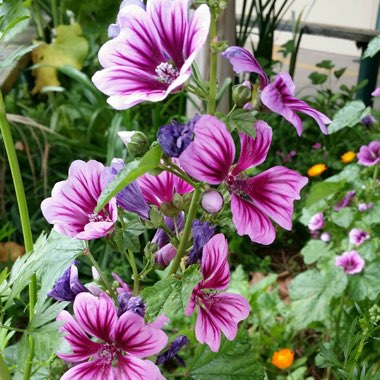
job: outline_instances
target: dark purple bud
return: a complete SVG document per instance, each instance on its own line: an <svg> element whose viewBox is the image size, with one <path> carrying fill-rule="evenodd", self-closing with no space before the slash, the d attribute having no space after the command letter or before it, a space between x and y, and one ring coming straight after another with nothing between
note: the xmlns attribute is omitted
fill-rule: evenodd
<svg viewBox="0 0 380 380"><path fill-rule="evenodd" d="M346 207L350 204L352 200L355 196L356 195L355 191L348 191L345 195L334 207L334 211L338 211Z"/></svg>
<svg viewBox="0 0 380 380"><path fill-rule="evenodd" d="M141 297L139 296L133 297L131 292L127 292L125 293L119 294L117 298L119 305L117 313L118 318L119 317L124 313L128 311L130 311L142 317L146 316L145 315L145 305Z"/></svg>
<svg viewBox="0 0 380 380"><path fill-rule="evenodd" d="M178 355L179 350L184 346L189 343L189 339L184 335L179 335L171 344L168 350L161 354L157 356L156 364L163 364L174 358L178 363L180 366L185 367L185 363L182 358Z"/></svg>
<svg viewBox="0 0 380 380"><path fill-rule="evenodd" d="M361 123L367 127L370 127L374 125L377 121L372 115L369 115L365 116L365 117L361 119Z"/></svg>
<svg viewBox="0 0 380 380"><path fill-rule="evenodd" d="M192 142L194 129L196 123L200 117L199 115L195 115L187 124L181 124L176 121L172 121L170 124L163 126L159 129L157 137L158 141L162 148L165 154L170 157L179 157L180 155L190 144Z"/></svg>
<svg viewBox="0 0 380 380"><path fill-rule="evenodd" d="M136 180L126 187L116 195L117 204L125 210L131 212L135 213L145 220L149 219L149 214L150 208L148 204L145 200L139 185ZM124 166L124 160L115 158L111 162L111 166L107 168L107 172L103 179L105 184L109 184L115 177Z"/></svg>
<svg viewBox="0 0 380 380"><path fill-rule="evenodd" d="M78 278L78 270L74 262L63 274L56 282L54 287L48 294L48 296L56 300L61 301L66 301L73 302L77 294L84 292L88 292L88 289L82 284L80 282Z"/></svg>
<svg viewBox="0 0 380 380"><path fill-rule="evenodd" d="M163 229L159 228L156 232L152 240L152 243L156 243L160 249L161 248L162 248L169 243L169 238ZM176 217L177 229L178 227L178 232L182 232L184 225L184 213L182 212ZM166 216L165 215L164 221L165 225L171 230L175 233L175 227L174 223L173 218Z"/></svg>
<svg viewBox="0 0 380 380"><path fill-rule="evenodd" d="M192 224L193 234L193 247L189 254L188 260L187 261L187 265L195 264L199 260L201 259L202 255L202 251L204 246L211 238L214 234L215 230L215 226L211 226L210 222L202 222L199 220L194 220Z"/></svg>

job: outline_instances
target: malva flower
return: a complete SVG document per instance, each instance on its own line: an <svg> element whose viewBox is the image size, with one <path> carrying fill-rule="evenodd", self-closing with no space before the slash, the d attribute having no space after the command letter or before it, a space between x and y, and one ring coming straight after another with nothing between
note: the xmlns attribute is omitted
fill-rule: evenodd
<svg viewBox="0 0 380 380"><path fill-rule="evenodd" d="M228 340L232 340L236 337L238 323L248 317L250 310L249 304L245 298L237 294L219 292L227 289L230 279L230 271L227 259L228 253L228 243L223 234L217 234L204 246L201 264L202 281L193 289L191 297L185 311L185 316L190 316L195 310L198 305L199 307L195 330L196 338L201 344L205 343L210 347L211 351L216 352L219 350L222 331Z"/></svg>
<svg viewBox="0 0 380 380"><path fill-rule="evenodd" d="M295 97L295 86L289 74L282 72L276 75L272 83L269 83L269 79L254 56L250 52L243 48L235 46L231 46L222 55L229 60L232 65L235 72L240 73L244 72L249 73L255 73L259 75L261 92L261 101L267 108L283 117L296 128L299 137L303 132L302 122L297 113L303 113L313 118L318 124L321 130L324 134L328 133L326 125L332 121L325 115L309 106L307 103Z"/></svg>
<svg viewBox="0 0 380 380"><path fill-rule="evenodd" d="M323 211L312 216L308 225L309 230L312 231L316 231L323 228L325 223Z"/></svg>
<svg viewBox="0 0 380 380"><path fill-rule="evenodd" d="M94 211L101 193L105 187L103 179L106 170L102 163L92 160L86 162L79 160L75 160L70 166L67 180L56 183L53 188L52 193L52 197L45 199L41 204L41 209L44 216L49 223L54 225L54 230L69 237L82 240L89 240L99 238L108 234L112 230L117 218L117 212L116 199L114 198L109 202L101 212L95 213Z"/></svg>
<svg viewBox="0 0 380 380"><path fill-rule="evenodd" d="M59 331L66 334L65 338L71 346L72 353L58 353L57 356L68 362L76 364L62 376L61 380L101 379L105 380L122 379L162 380L166 379L161 374L159 368L151 361L141 359L158 353L167 345L168 338L162 330L162 319L146 326L144 318L130 311L125 312L118 319L116 308L112 300L106 293L102 293L99 298L88 293L79 293L74 302L74 318L66 311L61 311L56 320L65 322Z"/></svg>
<svg viewBox="0 0 380 380"><path fill-rule="evenodd" d="M144 101L156 102L165 99L169 94L180 90L191 75L191 66L197 54L206 42L210 25L210 11L206 5L199 6L189 19L189 0L148 0L147 5L130 2L121 8L117 17L117 26L120 31L117 36L104 44L99 51L99 60L104 69L95 73L92 79L98 89L109 96L108 103L115 109L127 109Z"/></svg>
<svg viewBox="0 0 380 380"><path fill-rule="evenodd" d="M285 369L289 368L293 364L294 358L294 351L288 348L287 348L274 352L274 353L272 357L272 364L276 367L280 369Z"/></svg>
<svg viewBox="0 0 380 380"><path fill-rule="evenodd" d="M336 257L335 265L343 268L344 272L350 275L357 274L355 273L360 273L363 269L365 265L365 261L364 260L357 251L353 250L354 251L349 251L345 252L341 255Z"/></svg>
<svg viewBox="0 0 380 380"><path fill-rule="evenodd" d="M242 173L247 169L257 166L265 161L272 140L272 129L263 121L257 121L254 126L257 132L255 139L243 133L239 133L241 144L241 153L237 164L232 168L235 152L234 142L224 123L212 116L206 115L200 118L194 129L195 139L181 155L179 159L182 167L187 173L196 179L212 185L217 185L225 183L231 194L231 208L233 220L239 235L249 235L252 241L267 245L272 243L275 238L275 230L269 218L285 229L290 230L292 226L293 202L300 199L300 190L309 182L307 178L294 171L282 166L275 166L249 179Z"/></svg>
<svg viewBox="0 0 380 380"><path fill-rule="evenodd" d="M370 239L370 235L366 232L357 228L353 228L349 233L349 239L350 243L355 245L358 246L362 244L367 240Z"/></svg>
<svg viewBox="0 0 380 380"><path fill-rule="evenodd" d="M367 146L361 146L360 150L358 154L357 153L358 161L361 165L368 166L372 166L376 164L380 163L380 141L373 141Z"/></svg>
<svg viewBox="0 0 380 380"><path fill-rule="evenodd" d="M367 203L369 204L365 203L359 203L358 208L358 209L360 212L364 212L373 207L373 203L371 202Z"/></svg>
<svg viewBox="0 0 380 380"><path fill-rule="evenodd" d="M314 165L308 169L307 174L309 177L313 177L321 175L323 172L327 170L327 166L325 164L321 163L319 164Z"/></svg>
<svg viewBox="0 0 380 380"><path fill-rule="evenodd" d="M341 162L346 163L344 164L350 163L355 159L356 155L356 153L352 151L349 151L345 153L341 156Z"/></svg>

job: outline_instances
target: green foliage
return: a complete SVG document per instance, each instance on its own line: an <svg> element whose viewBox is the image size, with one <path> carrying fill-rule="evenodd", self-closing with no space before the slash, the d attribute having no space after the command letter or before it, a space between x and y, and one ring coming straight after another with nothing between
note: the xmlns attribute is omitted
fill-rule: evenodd
<svg viewBox="0 0 380 380"><path fill-rule="evenodd" d="M240 329L237 336L233 341L229 341L223 337L219 351L214 353L205 345L201 345L197 348L192 362L189 367L189 378L197 380L211 380L215 379L226 380L244 380L248 379L257 380L263 380L265 376L264 368L259 364L255 358L255 352L250 338L246 330Z"/></svg>
<svg viewBox="0 0 380 380"><path fill-rule="evenodd" d="M369 43L367 48L364 53L362 57L362 59L373 57L380 51L380 35L374 37Z"/></svg>
<svg viewBox="0 0 380 380"><path fill-rule="evenodd" d="M329 127L329 133L334 133L339 131L344 128L348 127L351 128L358 124L362 119L370 113L370 109L364 105L363 101L356 100L346 104L344 107L335 114L332 122Z"/></svg>
<svg viewBox="0 0 380 380"><path fill-rule="evenodd" d="M308 77L311 81L313 85L317 85L325 83L328 79L328 75L321 73L316 72L312 72Z"/></svg>
<svg viewBox="0 0 380 380"><path fill-rule="evenodd" d="M245 110L243 108L239 108L234 110L231 114L227 116L220 114L217 115L221 117L223 122L225 122L231 132L236 129L239 131L243 132L250 136L254 138L256 135L256 129L254 128L254 124L256 121L256 113Z"/></svg>
<svg viewBox="0 0 380 380"><path fill-rule="evenodd" d="M191 265L185 270L182 279L174 277L165 278L155 283L154 286L145 288L142 293L142 297L146 303L146 317L148 321L153 322L160 314L164 314L171 319L183 316L186 307L188 303L193 289L200 281L202 277L198 269L198 265Z"/></svg>
<svg viewBox="0 0 380 380"><path fill-rule="evenodd" d="M326 243L325 243L320 240L310 240L307 244L301 251L301 253L304 258L305 265L306 264L311 264L315 262L324 257L331 257L331 253L328 249Z"/></svg>
<svg viewBox="0 0 380 380"><path fill-rule="evenodd" d="M329 307L332 299L342 295L347 285L347 277L340 268L332 268L328 273L322 273L314 269L301 273L292 281L289 289L291 301L291 310L298 328L306 327L313 322L320 321L325 321L329 314Z"/></svg>
<svg viewBox="0 0 380 380"><path fill-rule="evenodd" d="M380 283L379 278L380 262L368 265L363 272L351 277L353 278L350 280L349 293L350 297L355 301L361 301L367 298L371 300L375 300L378 296L380 292Z"/></svg>
<svg viewBox="0 0 380 380"><path fill-rule="evenodd" d="M306 206L309 207L315 203L320 201L328 197L333 195L343 187L345 183L345 181L340 181L338 182L320 182L313 185L309 192L308 197L306 201Z"/></svg>

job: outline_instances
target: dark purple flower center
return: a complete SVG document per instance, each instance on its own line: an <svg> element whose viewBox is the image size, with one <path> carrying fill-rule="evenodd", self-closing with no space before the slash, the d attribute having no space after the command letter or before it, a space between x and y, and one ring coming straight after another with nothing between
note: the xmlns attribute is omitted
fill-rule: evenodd
<svg viewBox="0 0 380 380"><path fill-rule="evenodd" d="M114 362L118 358L118 354L119 354L121 350L112 343L113 344L107 343L103 345L102 345L98 352L99 357L102 365L106 365L108 366Z"/></svg>
<svg viewBox="0 0 380 380"><path fill-rule="evenodd" d="M172 63L168 62L162 62L156 67L155 71L157 75L157 80L161 82L166 84L170 84L179 76L179 72L177 68Z"/></svg>
<svg viewBox="0 0 380 380"><path fill-rule="evenodd" d="M242 198L246 198L247 196L247 184L243 174L239 174L239 176L237 177L230 174L227 179L226 182L229 191L234 193Z"/></svg>

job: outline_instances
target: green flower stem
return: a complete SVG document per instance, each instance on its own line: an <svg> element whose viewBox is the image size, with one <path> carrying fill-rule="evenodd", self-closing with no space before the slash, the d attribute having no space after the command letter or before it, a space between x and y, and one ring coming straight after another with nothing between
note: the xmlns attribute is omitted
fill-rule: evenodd
<svg viewBox="0 0 380 380"><path fill-rule="evenodd" d="M133 292L134 296L137 296L139 293L139 275L135 259L133 252L130 250L128 250L128 256L129 262L131 266L133 275L133 282L134 280L133 288Z"/></svg>
<svg viewBox="0 0 380 380"><path fill-rule="evenodd" d="M4 104L1 92L0 93L0 127L6 151L14 185L20 216L21 223L23 234L25 249L27 253L31 253L33 250L33 241L27 203L19 165L10 127L7 118ZM37 295L37 282L36 275L34 275L30 278L29 285L29 321L33 320L35 304ZM34 339L31 335L28 337L29 343L29 354L26 363L24 378L26 380L30 378L34 354Z"/></svg>
<svg viewBox="0 0 380 380"><path fill-rule="evenodd" d="M11 377L8 369L5 362L4 361L2 356L0 354L0 379L5 380L11 380Z"/></svg>
<svg viewBox="0 0 380 380"><path fill-rule="evenodd" d="M89 259L91 263L95 268L99 274L99 275L105 286L110 293L111 297L112 295L112 287L95 259L88 248L87 248L85 252L85 254Z"/></svg>
<svg viewBox="0 0 380 380"><path fill-rule="evenodd" d="M217 17L215 8L211 6L211 14L210 37L210 69L209 92L209 98L207 110L207 114L214 115L216 108L217 79L217 53L212 45L217 35L217 26L216 21Z"/></svg>
<svg viewBox="0 0 380 380"><path fill-rule="evenodd" d="M379 167L380 165L378 164L376 164L374 170L372 184L373 189L375 187L376 187L377 180L379 173Z"/></svg>
<svg viewBox="0 0 380 380"><path fill-rule="evenodd" d="M186 220L182 235L179 246L178 245L177 253L173 261L168 274L168 277L176 273L180 265L182 257L184 256L188 242L190 237L192 225L193 220L194 220L199 203L202 193L201 189L195 188L189 210Z"/></svg>

